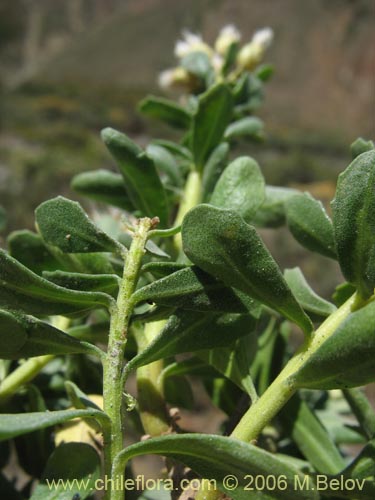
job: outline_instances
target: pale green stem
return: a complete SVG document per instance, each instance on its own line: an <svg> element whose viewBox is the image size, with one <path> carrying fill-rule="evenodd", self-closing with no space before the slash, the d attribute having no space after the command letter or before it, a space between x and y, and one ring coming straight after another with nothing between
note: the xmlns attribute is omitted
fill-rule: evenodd
<svg viewBox="0 0 375 500"><path fill-rule="evenodd" d="M130 318L134 305L130 299L136 287L148 233L153 224L152 220L145 218L139 220L129 251L126 256L123 277L121 282L116 305L114 305L111 314L111 321L107 354L104 364L103 387L104 410L110 418L112 423L111 439L104 442L104 452L105 474L110 478L114 458L123 449L122 406L123 389L121 376L124 362L124 354ZM112 489L107 494L106 498L113 500L123 500L124 492Z"/></svg>
<svg viewBox="0 0 375 500"><path fill-rule="evenodd" d="M351 298L325 320L315 333L302 347L288 363L260 398L250 407L232 433L231 437L247 442L255 441L260 433L284 406L297 390L298 388L294 382L293 377L305 362L338 327L348 316L351 312L354 305L358 303L357 295L355 293ZM196 496L196 500L219 500L222 494L218 491L205 491L204 485Z"/></svg>
<svg viewBox="0 0 375 500"><path fill-rule="evenodd" d="M158 360L137 369L137 373L138 403L140 416L145 433L153 437L162 435L170 430L170 420L163 394L162 388L159 382L161 373L164 367L163 360ZM162 321L147 323L143 330L138 330L136 337L138 346L140 352L148 346L164 326L166 322Z"/></svg>
<svg viewBox="0 0 375 500"><path fill-rule="evenodd" d="M185 215L190 209L194 207L201 202L202 193L201 192L201 176L199 172L193 169L189 174L186 183L183 195L176 218L173 226L179 226L182 222ZM180 254L182 250L182 244L181 233L179 233L174 236L174 245L178 254Z"/></svg>
<svg viewBox="0 0 375 500"><path fill-rule="evenodd" d="M21 387L35 378L46 365L55 358L55 355L44 355L31 358L21 364L8 376L1 382L0 389L0 403L3 403L16 392ZM57 328L64 331L68 328L70 322L69 318L59 316L53 319L52 324Z"/></svg>

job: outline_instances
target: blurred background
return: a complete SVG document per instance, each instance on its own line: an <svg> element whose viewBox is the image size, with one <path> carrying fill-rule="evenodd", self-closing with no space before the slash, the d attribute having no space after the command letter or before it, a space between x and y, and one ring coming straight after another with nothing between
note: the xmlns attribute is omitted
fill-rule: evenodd
<svg viewBox="0 0 375 500"><path fill-rule="evenodd" d="M271 26L275 33L274 42L267 54L266 61L275 65L275 74L267 86L265 102L258 113L266 122L267 139L262 145L241 146L238 152L251 154L259 161L268 183L295 186L305 189L326 202L333 198L336 176L350 161L349 145L357 137L374 138L375 70L375 3L371 0L111 0L0 0L0 80L1 84L0 159L0 203L8 212L7 231L33 226L33 209L46 198L59 194L77 198L69 189L71 175L80 171L112 166L112 162L99 137L100 128L110 126L125 131L141 144L145 144L150 136L168 138L170 130L144 120L137 111L137 102L147 93L162 93L157 87L157 76L160 71L175 64L173 48L184 27L201 34L211 44L224 24L233 23L241 30L245 43L259 27ZM286 267L306 258L298 244L283 253L283 236L277 232L265 237L278 248L279 258ZM308 266L306 273L314 282L316 269L336 265L325 260ZM327 283L322 292L331 291L332 283Z"/></svg>

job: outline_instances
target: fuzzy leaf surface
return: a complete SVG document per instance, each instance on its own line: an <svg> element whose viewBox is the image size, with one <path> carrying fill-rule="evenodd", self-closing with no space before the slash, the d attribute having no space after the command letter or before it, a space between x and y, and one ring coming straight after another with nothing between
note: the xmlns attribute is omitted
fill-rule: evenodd
<svg viewBox="0 0 375 500"><path fill-rule="evenodd" d="M282 461L274 455L255 446L232 438L215 435L199 434L182 434L159 437L147 440L127 447L116 457L117 464L124 464L133 457L145 454L158 454L173 458L180 461L205 478L214 479L218 482L218 486L223 492L227 492L233 500L245 500L263 498L268 500L272 499L299 500L318 500L319 493L311 488L295 491L294 487L296 475L303 481L304 475L295 468ZM285 476L288 487L284 489L263 490L261 498L257 491L246 491L246 483L248 483L248 474L268 476L270 470L276 477ZM223 483L223 478L229 474L233 474L239 481L238 487L234 490L226 490Z"/></svg>
<svg viewBox="0 0 375 500"><path fill-rule="evenodd" d="M220 177L211 196L210 204L218 207L237 211L246 221L251 221L254 215L265 199L265 184L263 176L256 161L249 157L239 157L228 165Z"/></svg>
<svg viewBox="0 0 375 500"><path fill-rule="evenodd" d="M70 290L56 285L37 275L28 269L6 253L4 250L0 249L0 307L23 311L30 314L51 315L70 313L89 310L98 307L110 307L112 300L108 295L98 292L83 292Z"/></svg>
<svg viewBox="0 0 375 500"><path fill-rule="evenodd" d="M254 330L257 321L250 315L231 314L217 315L212 315L180 311L172 315L165 326L150 344L127 364L127 369L131 370L143 365L148 364L153 361L186 352L194 352L215 347L224 347L231 344L238 338L245 335Z"/></svg>
<svg viewBox="0 0 375 500"><path fill-rule="evenodd" d="M190 260L205 271L220 279L227 285L237 288L281 313L286 317L300 326L305 333L311 333L312 325L310 320L303 311L284 279L277 264L268 251L254 228L246 223L240 215L233 211L220 209L212 206L203 204L199 205L188 212L184 219L182 226L182 238L184 251Z"/></svg>
<svg viewBox="0 0 375 500"><path fill-rule="evenodd" d="M129 211L133 211L134 208L130 200L125 188L124 180L121 174L117 174L108 170L102 169L92 171L84 172L74 176L71 185L72 189L78 193L88 198L114 206Z"/></svg>
<svg viewBox="0 0 375 500"><path fill-rule="evenodd" d="M13 313L0 309L0 336L1 340L0 357L4 359L16 359L27 358L41 355L50 354L60 355L61 354L84 353L90 354L91 350L87 345L61 331L49 324L32 317L23 315L19 313Z"/></svg>
<svg viewBox="0 0 375 500"><path fill-rule="evenodd" d="M124 134L110 128L107 128L102 131L102 138L108 149L113 156L117 163L125 182L125 187L134 206L146 216L151 217L159 217L162 226L166 226L168 217L168 207L166 194L155 166L153 160L146 155L143 150L134 143Z"/></svg>
<svg viewBox="0 0 375 500"><path fill-rule="evenodd" d="M298 242L303 246L312 251L333 259L337 258L336 254L335 243L332 221L328 216L321 202L315 199L307 193L303 193L292 197L286 201L286 207L287 221L290 231Z"/></svg>
<svg viewBox="0 0 375 500"><path fill-rule="evenodd" d="M45 242L49 245L55 246L65 253L118 252L122 249L119 244L96 226L89 218L82 208L79 203L67 199L60 196L47 201L37 207L35 214L39 232L40 232Z"/></svg>
<svg viewBox="0 0 375 500"><path fill-rule="evenodd" d="M208 311L240 313L246 313L250 312L256 316L260 313L260 304L242 292L227 286L220 281L195 266L191 266L175 272L137 290L133 296L134 301L138 302L143 301L151 301L159 305L203 312Z"/></svg>
<svg viewBox="0 0 375 500"><path fill-rule="evenodd" d="M196 168L201 172L209 156L215 147L219 144L222 139L225 129L231 118L233 102L231 93L229 89L225 84L219 83L211 88L199 98L199 103L197 111L193 118L192 139L192 149Z"/></svg>
<svg viewBox="0 0 375 500"><path fill-rule="evenodd" d="M324 341L306 361L298 371L295 380L299 387L315 389L330 389L356 387L375 381L375 302L371 302L364 307L350 314L329 338Z"/></svg>
<svg viewBox="0 0 375 500"><path fill-rule="evenodd" d="M329 302L317 295L307 282L299 266L292 269L286 269L284 272L285 279L296 298L301 305L305 312L310 313L315 316L326 317L335 312L336 308L333 304Z"/></svg>
<svg viewBox="0 0 375 500"><path fill-rule="evenodd" d="M355 285L363 297L367 298L373 294L375 283L375 150L360 154L347 168L344 172L339 175L335 198L332 203L333 223L339 263L342 271L347 281Z"/></svg>

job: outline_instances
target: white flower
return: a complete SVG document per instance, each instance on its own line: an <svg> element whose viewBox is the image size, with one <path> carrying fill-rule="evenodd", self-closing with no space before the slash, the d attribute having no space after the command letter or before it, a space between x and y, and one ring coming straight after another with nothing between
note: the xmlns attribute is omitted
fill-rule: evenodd
<svg viewBox="0 0 375 500"><path fill-rule="evenodd" d="M252 38L251 43L253 43L261 47L265 50L266 49L270 46L272 42L274 37L274 33L271 27L266 27L255 32Z"/></svg>
<svg viewBox="0 0 375 500"><path fill-rule="evenodd" d="M241 34L235 25L231 24L223 27L220 32L216 40L215 45L215 49L217 53L221 55L225 55L232 43L238 42L241 38Z"/></svg>
<svg viewBox="0 0 375 500"><path fill-rule="evenodd" d="M176 42L175 47L174 53L177 58L181 59L190 53L199 51L207 53L208 55L212 55L212 50L203 40L201 35L195 34L187 30L183 30L183 39Z"/></svg>
<svg viewBox="0 0 375 500"><path fill-rule="evenodd" d="M169 89L173 85L173 81L174 69L168 69L161 72L158 77L158 85L163 89Z"/></svg>
<svg viewBox="0 0 375 500"><path fill-rule="evenodd" d="M273 30L270 28L264 28L259 30L253 35L252 39L249 43L242 47L238 54L237 58L237 62L240 67L250 70L257 66L261 61L267 48L269 47L272 42L273 38Z"/></svg>
<svg viewBox="0 0 375 500"><path fill-rule="evenodd" d="M180 67L176 67L174 68L168 69L161 72L158 77L158 84L162 89L167 90L176 87L189 87L192 83L191 76L184 68Z"/></svg>

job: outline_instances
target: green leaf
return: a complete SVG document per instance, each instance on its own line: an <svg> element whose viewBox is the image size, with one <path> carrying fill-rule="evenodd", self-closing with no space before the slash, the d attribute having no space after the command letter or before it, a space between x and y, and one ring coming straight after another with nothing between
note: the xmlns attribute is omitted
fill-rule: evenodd
<svg viewBox="0 0 375 500"><path fill-rule="evenodd" d="M308 193L299 194L290 198L286 201L286 209L287 221L290 231L298 242L305 247L310 250L331 258L336 259L336 255L335 242L332 223L325 210L321 202L315 199Z"/></svg>
<svg viewBox="0 0 375 500"><path fill-rule="evenodd" d="M0 324L1 330L0 334L1 340L0 357L4 359L16 359L27 358L41 355L50 354L58 355L63 354L81 353L92 354L93 350L89 344L80 341L68 335L49 324L32 317L23 315L19 313L13 313L0 309Z"/></svg>
<svg viewBox="0 0 375 500"><path fill-rule="evenodd" d="M49 281L59 286L73 290L84 291L88 292L97 291L109 294L110 295L117 295L120 279L117 275L109 274L93 274L75 273L60 271L54 271L52 272L43 272L43 278L45 278Z"/></svg>
<svg viewBox="0 0 375 500"><path fill-rule="evenodd" d="M60 196L47 201L38 206L35 213L38 229L42 236L45 242L49 245L55 246L65 253L116 252L123 252L122 246L97 227L89 218L82 208L79 203L67 199Z"/></svg>
<svg viewBox="0 0 375 500"><path fill-rule="evenodd" d="M265 183L257 162L251 158L247 157L239 157L227 166L218 181L211 197L210 204L222 208L231 209L237 211L247 222L251 221L254 215L265 199Z"/></svg>
<svg viewBox="0 0 375 500"><path fill-rule="evenodd" d="M175 262L150 262L143 265L141 269L142 272L149 272L158 278L162 278L171 274L175 272L187 268L186 264L179 263Z"/></svg>
<svg viewBox="0 0 375 500"><path fill-rule="evenodd" d="M110 128L106 128L101 133L103 141L117 162L121 173L123 175L127 192L134 206L146 216L151 217L159 217L163 227L167 226L168 214L168 210L166 194L156 169L154 162L134 143L124 134Z"/></svg>
<svg viewBox="0 0 375 500"><path fill-rule="evenodd" d="M213 367L233 382L250 396L253 401L256 396L253 381L250 372L251 365L257 350L257 336L256 332L252 332L236 340L233 345L226 347L216 347L209 351L198 353L199 358L205 360L209 365Z"/></svg>
<svg viewBox="0 0 375 500"><path fill-rule="evenodd" d="M340 306L345 302L354 294L356 290L355 286L349 283L345 282L338 285L335 289L335 291L332 296L332 299L338 308Z"/></svg>
<svg viewBox="0 0 375 500"><path fill-rule="evenodd" d="M104 412L93 409L87 409L85 410L65 410L46 412L37 412L17 414L0 414L0 441L7 440L17 436L29 433L36 430L57 425L76 418L95 418L102 422L108 422L108 417Z"/></svg>
<svg viewBox="0 0 375 500"><path fill-rule="evenodd" d="M192 148L196 169L202 171L205 164L209 156L214 149L221 141L226 127L230 120L233 106L231 93L228 87L224 84L217 84L211 88L199 98L199 104L198 109L193 118L192 139Z"/></svg>
<svg viewBox="0 0 375 500"><path fill-rule="evenodd" d="M250 116L251 117L246 117L233 122L226 128L224 135L225 139L229 141L235 139L244 137L245 138L249 138L259 140L263 138L264 131L264 125L263 121L256 117Z"/></svg>
<svg viewBox="0 0 375 500"><path fill-rule="evenodd" d="M205 202L209 200L212 193L219 178L227 164L228 160L229 150L229 144L225 142L220 144L213 150L208 159L204 167L202 178L202 198Z"/></svg>
<svg viewBox="0 0 375 500"><path fill-rule="evenodd" d="M288 434L290 433L292 438L296 443L300 451L318 472L328 474L337 474L345 467L345 461L341 455L327 431L317 416L299 396L295 395L282 411L281 416Z"/></svg>
<svg viewBox="0 0 375 500"><path fill-rule="evenodd" d="M291 197L299 192L295 189L270 186L267 185L265 189L265 201L254 216L253 223L259 227L266 227L275 228L284 225L286 220L286 213L285 202Z"/></svg>
<svg viewBox="0 0 375 500"><path fill-rule="evenodd" d="M16 259L31 270L38 274L42 274L44 270L49 271L53 271L57 269L65 268L64 264L55 257L47 247L39 234L27 230L13 231L7 239L8 248L10 255Z"/></svg>
<svg viewBox="0 0 375 500"><path fill-rule="evenodd" d="M313 319L315 316L322 317L326 317L335 312L336 308L333 304L318 296L311 288L307 282L299 266L292 269L286 269L284 272L284 278L298 301L306 313L311 313Z"/></svg>
<svg viewBox="0 0 375 500"><path fill-rule="evenodd" d="M191 114L183 107L168 99L152 96L148 96L142 100L139 105L139 110L150 117L158 119L174 127L185 130L189 128L191 121Z"/></svg>
<svg viewBox="0 0 375 500"><path fill-rule="evenodd" d="M72 498L83 499L90 497L95 489L96 482L101 476L101 468L99 456L93 447L84 443L71 442L62 444L55 449L48 461L41 480L35 489L30 500L71 500ZM53 488L50 484L54 484Z"/></svg>
<svg viewBox="0 0 375 500"><path fill-rule="evenodd" d="M360 154L339 177L335 197L332 203L334 229L339 263L346 280L357 287L361 296L367 298L373 294L375 283L375 159L375 150Z"/></svg>
<svg viewBox="0 0 375 500"><path fill-rule="evenodd" d="M0 249L0 307L23 311L30 314L51 315L71 313L90 310L99 307L110 307L113 299L104 293L96 292L84 292L68 290L58 286L38 276L7 254L4 250Z"/></svg>
<svg viewBox="0 0 375 500"><path fill-rule="evenodd" d="M329 338L328 338L308 357L303 365L298 371L295 378L296 383L300 387L315 389L325 389L346 388L360 386L375 381L375 301L350 314Z"/></svg>
<svg viewBox="0 0 375 500"><path fill-rule="evenodd" d="M129 362L126 369L130 371L136 368L150 363L153 361L182 353L199 351L200 350L226 346L231 344L238 338L245 335L254 330L256 322L252 316L248 315L233 314L213 315L185 312L181 312L171 315L165 327L161 331L149 345Z"/></svg>
<svg viewBox="0 0 375 500"><path fill-rule="evenodd" d="M216 480L219 488L234 500L248 500L252 498L259 498L258 492L246 490L246 486L249 482L249 475L269 477L271 471L276 478L285 476L286 488L272 488L263 490L266 499L305 500L315 500L319 499L319 493L312 488L295 490L296 476L302 483L304 475L295 468L282 461L272 454L258 447L232 438L215 435L199 434L181 434L153 438L130 446L124 449L115 459L115 467L119 469L123 467L127 461L136 456L147 454L158 454L173 458L192 468L195 472L206 478ZM225 488L222 480L229 474L235 475L239 482L238 487L230 490ZM313 479L310 484L314 486Z"/></svg>
<svg viewBox="0 0 375 500"><path fill-rule="evenodd" d="M168 177L169 181L173 186L177 186L182 187L183 181L179 167L173 155L165 148L159 145L149 144L146 149L147 154L154 162L157 169Z"/></svg>
<svg viewBox="0 0 375 500"><path fill-rule="evenodd" d="M235 287L276 310L292 321L298 324L306 334L312 331L312 324L296 300L284 279L279 268L253 227L249 226L236 212L222 209L202 204L189 211L185 217L182 226L182 238L184 251L190 260L205 271L222 280L226 285Z"/></svg>
<svg viewBox="0 0 375 500"><path fill-rule="evenodd" d="M114 173L108 170L99 169L92 171L84 172L79 174L74 177L71 183L71 188L80 194L91 199L111 205L125 210L130 212L134 210L134 208L128 197L122 175Z"/></svg>
<svg viewBox="0 0 375 500"><path fill-rule="evenodd" d="M259 315L260 309L259 304L239 291L224 285L224 284L195 266L182 269L171 274L139 289L133 295L134 303L146 301L169 307L177 307L184 309L203 312L208 311L240 313L246 313L251 312L255 315Z"/></svg>
<svg viewBox="0 0 375 500"><path fill-rule="evenodd" d="M152 144L162 147L167 150L173 155L177 157L182 160L189 161L187 162L192 162L192 156L190 150L178 143L172 141L166 140L158 139L152 141Z"/></svg>
<svg viewBox="0 0 375 500"><path fill-rule="evenodd" d="M374 149L374 144L371 140L367 141L363 138L359 137L352 143L350 147L353 160L362 153L370 151Z"/></svg>
<svg viewBox="0 0 375 500"><path fill-rule="evenodd" d="M375 475L375 439L371 439L362 450L358 456L342 471L343 476L345 477L361 479L373 478Z"/></svg>

